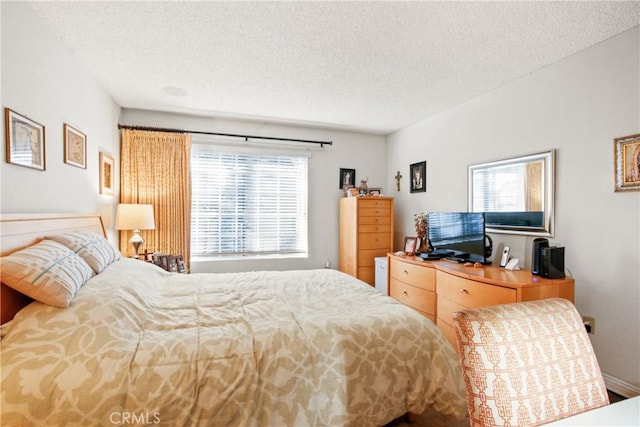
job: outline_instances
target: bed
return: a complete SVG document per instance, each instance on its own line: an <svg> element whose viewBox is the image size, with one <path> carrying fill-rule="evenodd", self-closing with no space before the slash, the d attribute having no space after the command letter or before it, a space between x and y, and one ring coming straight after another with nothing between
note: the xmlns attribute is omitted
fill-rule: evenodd
<svg viewBox="0 0 640 427"><path fill-rule="evenodd" d="M97 273L93 263L86 262L94 272L78 286L65 308L26 299L2 284L3 334L0 353L2 383L0 419L3 425L101 425L120 424L276 426L383 425L407 413L419 414L428 409L458 419L467 413L464 389L456 354L431 321L351 276L329 269L277 272L262 271L228 274L172 274L150 263L114 255L112 260L102 260ZM2 220L3 283L10 278L7 259L45 244L59 235L99 235L100 244L105 244L103 223L98 215L4 216ZM70 246L71 253L82 253Z"/></svg>

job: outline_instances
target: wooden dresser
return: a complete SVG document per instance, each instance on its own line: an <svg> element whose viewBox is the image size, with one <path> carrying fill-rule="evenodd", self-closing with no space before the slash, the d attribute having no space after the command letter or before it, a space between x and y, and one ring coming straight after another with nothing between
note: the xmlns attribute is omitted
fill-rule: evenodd
<svg viewBox="0 0 640 427"><path fill-rule="evenodd" d="M421 283L429 282L428 287L433 286L435 294L434 310L436 315L436 324L448 340L455 347L456 343L453 325L453 313L462 309L556 297L564 298L573 302L575 282L573 278L555 279L546 279L532 275L529 270L510 271L503 268L493 266L473 267L447 261L423 261L419 257L407 256L398 256L389 254L389 290L391 296L424 314L423 306L432 304L432 295L419 296L414 292L413 299L403 293L407 285L407 280L401 280L403 276L414 278L422 275ZM412 267L405 273L397 273L394 276L393 271L402 271L408 266ZM425 270L422 274L413 272L413 270Z"/></svg>
<svg viewBox="0 0 640 427"><path fill-rule="evenodd" d="M383 257L393 250L393 226L394 204L393 198L381 196L371 196L369 197L345 197L340 199L339 212L339 270L356 277L372 285L375 281L375 257Z"/></svg>
<svg viewBox="0 0 640 427"><path fill-rule="evenodd" d="M389 261L388 277L389 295L402 303L411 307L423 314L434 322L436 322L436 270L430 265L415 264L410 257L402 258L393 256Z"/></svg>

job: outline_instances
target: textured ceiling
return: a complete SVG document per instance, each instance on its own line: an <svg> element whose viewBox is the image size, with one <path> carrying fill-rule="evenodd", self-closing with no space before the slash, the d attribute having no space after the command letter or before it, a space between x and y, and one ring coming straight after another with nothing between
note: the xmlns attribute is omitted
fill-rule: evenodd
<svg viewBox="0 0 640 427"><path fill-rule="evenodd" d="M122 107L178 112L227 118L243 118L373 132L387 134L476 97L640 24L640 2L212 2L200 1L158 2L31 2L31 7L71 49Z"/></svg>

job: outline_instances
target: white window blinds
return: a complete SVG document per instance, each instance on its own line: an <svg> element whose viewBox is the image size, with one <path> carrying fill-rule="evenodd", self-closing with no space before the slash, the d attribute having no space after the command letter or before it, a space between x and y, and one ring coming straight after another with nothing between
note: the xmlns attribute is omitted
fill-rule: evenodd
<svg viewBox="0 0 640 427"><path fill-rule="evenodd" d="M277 154L254 152L235 152L209 144L193 143L191 157L192 195L191 252L193 258L211 258L233 256L278 254L299 256L307 254L307 171L308 157L301 155Z"/></svg>

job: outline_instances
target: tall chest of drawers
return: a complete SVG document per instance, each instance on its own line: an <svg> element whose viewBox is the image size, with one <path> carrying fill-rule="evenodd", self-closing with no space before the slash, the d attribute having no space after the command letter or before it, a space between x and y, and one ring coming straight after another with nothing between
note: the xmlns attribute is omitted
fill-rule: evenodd
<svg viewBox="0 0 640 427"><path fill-rule="evenodd" d="M393 225L394 205L393 197L373 196L371 197L345 197L340 199L339 230L339 270L358 278L372 285L375 283L375 257L385 257L393 248Z"/></svg>

